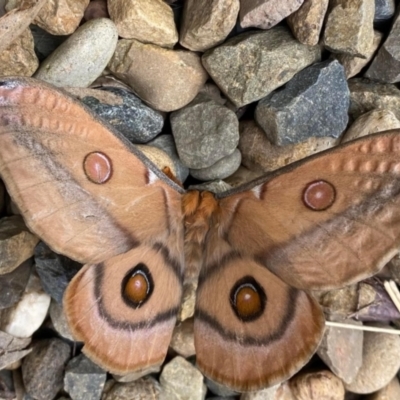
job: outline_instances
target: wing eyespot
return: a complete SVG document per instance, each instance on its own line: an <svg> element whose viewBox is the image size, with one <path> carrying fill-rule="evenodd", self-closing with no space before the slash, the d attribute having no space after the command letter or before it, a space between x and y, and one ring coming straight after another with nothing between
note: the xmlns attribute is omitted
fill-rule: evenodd
<svg viewBox="0 0 400 400"><path fill-rule="evenodd" d="M142 306L145 302L149 300L154 289L154 282L151 274L147 266L143 263L139 263L139 264L130 270L127 273L122 281L121 288L121 293L123 301L129 306L134 308L138 308Z"/></svg>
<svg viewBox="0 0 400 400"><path fill-rule="evenodd" d="M265 309L267 298L264 290L260 284L251 276L245 276L236 282L230 293L230 303L235 314L243 322L247 322L254 321L262 315Z"/></svg>
<svg viewBox="0 0 400 400"><path fill-rule="evenodd" d="M308 183L303 192L303 202L306 207L314 211L323 211L331 207L335 201L336 195L336 191L334 186L330 183L323 180L319 180Z"/></svg>
<svg viewBox="0 0 400 400"><path fill-rule="evenodd" d="M103 184L107 182L111 178L112 174L112 164L110 158L105 154L98 151L87 154L83 163L83 168L87 178L92 182L98 184Z"/></svg>

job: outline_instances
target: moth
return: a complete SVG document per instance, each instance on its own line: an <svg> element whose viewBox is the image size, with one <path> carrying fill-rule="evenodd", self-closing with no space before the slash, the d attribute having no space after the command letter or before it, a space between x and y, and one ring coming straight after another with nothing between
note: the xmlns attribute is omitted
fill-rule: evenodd
<svg viewBox="0 0 400 400"><path fill-rule="evenodd" d="M165 357L181 302L183 284L198 281L194 320L194 331L197 365L206 376L238 391L248 391L270 386L289 378L309 360L316 350L324 330L324 315L309 291L337 288L373 275L397 253L400 243L400 130L369 136L305 159L223 194L185 190L160 171L125 138L61 90L30 78L11 77L0 79L0 174L30 229L57 252L85 264L69 285L64 296L64 309L74 337L84 343L83 352L108 371L123 374L160 364Z"/></svg>

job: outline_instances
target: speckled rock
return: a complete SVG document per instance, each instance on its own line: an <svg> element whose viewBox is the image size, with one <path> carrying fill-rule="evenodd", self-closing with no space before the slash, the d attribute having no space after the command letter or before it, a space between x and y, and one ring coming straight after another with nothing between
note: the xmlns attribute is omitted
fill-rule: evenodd
<svg viewBox="0 0 400 400"><path fill-rule="evenodd" d="M307 46L300 43L293 37L287 28L280 26L265 32L255 32L245 33L228 40L223 44L206 52L202 58L203 65L209 73L214 81L231 101L238 107L251 103L264 97L278 87L286 83L298 72L320 59L320 48L316 46Z"/></svg>
<svg viewBox="0 0 400 400"><path fill-rule="evenodd" d="M31 271L32 265L31 259L24 262L11 272L0 276L0 309L3 309L11 307L14 304L20 299L24 291L29 279Z"/></svg>
<svg viewBox="0 0 400 400"><path fill-rule="evenodd" d="M174 176L176 176L175 166L173 161L166 152L156 147L147 145L136 145L137 149L139 150L156 165L156 167L162 171L165 167L169 168Z"/></svg>
<svg viewBox="0 0 400 400"><path fill-rule="evenodd" d="M256 27L264 29L269 29L278 23L298 9L303 4L304 0L282 0L278 2L273 0L241 0L240 17L240 24L242 28L252 27Z"/></svg>
<svg viewBox="0 0 400 400"><path fill-rule="evenodd" d="M250 170L254 172L264 173L272 171L308 156L333 147L338 141L333 138L312 138L297 144L282 146L277 146L272 144L267 137L265 133L254 121L245 120L240 122L240 138L238 147L242 155L242 164ZM256 176L253 174L250 178L254 179Z"/></svg>
<svg viewBox="0 0 400 400"><path fill-rule="evenodd" d="M63 310L62 306L53 299L52 298L49 310L50 317L54 327L57 332L60 336L72 341L75 341L72 335Z"/></svg>
<svg viewBox="0 0 400 400"><path fill-rule="evenodd" d="M400 50L398 45L400 38L400 16L398 15L393 24L389 35L381 47L364 76L371 79L389 83L400 82Z"/></svg>
<svg viewBox="0 0 400 400"><path fill-rule="evenodd" d="M64 384L64 389L70 396L72 400L79 400L83 399L88 400L100 400L106 379L106 372L87 358L84 354L81 354L69 361L65 369Z"/></svg>
<svg viewBox="0 0 400 400"><path fill-rule="evenodd" d="M233 153L221 159L214 164L208 167L201 169L190 169L190 175L195 178L202 181L206 181L223 179L233 174L239 167L241 163L241 154L239 150L235 149Z"/></svg>
<svg viewBox="0 0 400 400"><path fill-rule="evenodd" d="M36 270L40 278L44 291L60 304L62 304L63 295L66 288L73 276L78 272L82 265L62 255L60 255L52 251L45 243L41 242L35 249L35 258Z"/></svg>
<svg viewBox="0 0 400 400"><path fill-rule="evenodd" d="M174 329L171 341L170 346L176 353L186 358L195 355L194 340L193 323L193 319L188 319L177 325Z"/></svg>
<svg viewBox="0 0 400 400"><path fill-rule="evenodd" d="M28 76L32 76L38 67L39 66L39 62L34 50L34 41L30 29L27 29L4 50L0 52L0 75L5 76L9 75Z"/></svg>
<svg viewBox="0 0 400 400"><path fill-rule="evenodd" d="M301 43L312 46L318 44L322 27L324 22L324 18L328 7L329 0L306 0L297 11L288 16L287 21L294 35Z"/></svg>
<svg viewBox="0 0 400 400"><path fill-rule="evenodd" d="M194 101L184 108L171 114L170 120L171 126L177 149L180 158L183 163L190 168L197 169L209 167L224 157L233 153L239 141L239 125L238 120L234 112L212 100L206 96L199 96Z"/></svg>
<svg viewBox="0 0 400 400"><path fill-rule="evenodd" d="M162 0L137 0L133 1L117 0L108 0L108 10L111 18L117 26L119 36L126 39L135 39L145 43L152 43L164 47L168 47L172 48L178 40L178 33L176 28L172 9L167 3Z"/></svg>
<svg viewBox="0 0 400 400"><path fill-rule="evenodd" d="M374 133L381 132L388 130L400 128L400 121L396 117L393 112L386 110L377 109L368 112L362 115L355 120L347 130L343 136L341 142L343 143L364 136Z"/></svg>
<svg viewBox="0 0 400 400"><path fill-rule="evenodd" d="M398 378L395 377L390 383L383 388L376 392L367 396L364 400L396 400L400 399L400 386Z"/></svg>
<svg viewBox="0 0 400 400"><path fill-rule="evenodd" d="M375 0L375 9L374 22L377 23L386 21L390 19L394 16L395 12L396 5L395 4L395 0Z"/></svg>
<svg viewBox="0 0 400 400"><path fill-rule="evenodd" d="M323 338L317 352L320 357L335 375L342 379L345 382L349 383L355 378L362 364L363 342L363 331L327 326ZM363 324L360 322L349 320L345 320L340 322L348 324L361 325Z"/></svg>
<svg viewBox="0 0 400 400"><path fill-rule="evenodd" d="M204 51L213 47L223 42L235 25L239 10L240 4L240 0L208 0L204 1L192 0L187 0L184 4L184 8L180 33L180 37L179 41L181 45L193 51Z"/></svg>
<svg viewBox="0 0 400 400"><path fill-rule="evenodd" d="M298 73L284 88L272 93L258 103L255 115L256 120L272 143L281 146L288 144L299 143L311 137L331 137L338 138L345 129L348 121L349 93L343 68L338 61L328 60L311 66Z"/></svg>
<svg viewBox="0 0 400 400"><path fill-rule="evenodd" d="M364 332L363 359L363 364L354 380L350 384L346 384L346 389L352 392L365 394L374 392L383 388L393 379L400 367L400 338L396 335L373 332Z"/></svg>
<svg viewBox="0 0 400 400"><path fill-rule="evenodd" d="M170 50L155 45L145 44L135 40L122 39L118 41L117 48L109 64L109 68L113 74L131 87L138 96L152 107L162 111L172 111L184 107L194 98L207 79L207 74L201 64L199 56L192 52L180 50Z"/></svg>
<svg viewBox="0 0 400 400"><path fill-rule="evenodd" d="M12 216L0 219L0 275L8 273L12 271L33 255L34 249L39 240L36 236L31 233L26 226L21 216Z"/></svg>
<svg viewBox="0 0 400 400"><path fill-rule="evenodd" d="M106 66L113 54L116 47L118 36L116 28L113 22L108 19L102 18L88 21L73 33L74 34L53 52L48 58L42 62L38 71L36 72L35 77L57 86L87 87L99 76ZM82 69L82 63L86 65Z"/></svg>
<svg viewBox="0 0 400 400"><path fill-rule="evenodd" d="M252 392L244 393L240 396L240 400L286 400L277 398L277 391L280 385L276 385L256 392ZM291 399L286 399L289 400Z"/></svg>
<svg viewBox="0 0 400 400"><path fill-rule="evenodd" d="M176 175L179 181L183 183L187 178L189 174L189 168L184 165L179 158L173 136L168 134L163 134L165 135L160 135L148 143L148 145L159 148L169 155L173 162L175 167Z"/></svg>
<svg viewBox="0 0 400 400"><path fill-rule="evenodd" d="M147 399L162 400L161 393L161 389L160 385L157 380L152 377L145 377L136 382L128 383L118 383L114 384L104 397L103 400L118 400Z"/></svg>
<svg viewBox="0 0 400 400"><path fill-rule="evenodd" d="M310 400L310 392L312 396L319 400L344 400L345 390L342 381L331 372L326 370L307 373L300 373L291 379L289 384L295 399L298 400Z"/></svg>
<svg viewBox="0 0 400 400"><path fill-rule="evenodd" d="M53 400L55 396L62 387L64 368L70 357L70 346L59 339L47 339L36 342L33 347L33 351L23 360L22 369L22 374L23 380L26 390L34 399L41 400Z"/></svg>
<svg viewBox="0 0 400 400"><path fill-rule="evenodd" d="M36 275L31 274L28 283L20 300L10 308L3 310L0 319L0 329L14 336L24 338L30 337L42 324L47 314L50 303L50 296L43 292L40 282Z"/></svg>
<svg viewBox="0 0 400 400"><path fill-rule="evenodd" d="M374 38L373 23L375 8L375 0L334 0L332 4L332 8L328 14L324 35L324 44L327 49L333 52L343 53L364 58L368 56L368 51Z"/></svg>
<svg viewBox="0 0 400 400"><path fill-rule="evenodd" d="M372 59L382 40L383 36L381 32L374 30L374 38L368 51L365 58L358 57L344 54L331 54L335 58L343 65L347 79L348 79L358 74Z"/></svg>
<svg viewBox="0 0 400 400"><path fill-rule="evenodd" d="M160 383L164 392L164 395L169 399L180 399L189 398L192 400L201 400L205 399L206 391L206 387L203 381L203 376L200 371L182 357L177 356L164 366L163 370L160 376Z"/></svg>
<svg viewBox="0 0 400 400"><path fill-rule="evenodd" d="M354 119L365 113L374 109L383 109L392 111L395 115L400 121L400 90L395 85L376 82L371 81L367 79L357 78L353 78L348 81L350 92L350 104L349 113Z"/></svg>
<svg viewBox="0 0 400 400"><path fill-rule="evenodd" d="M126 137L134 143L147 143L158 135L161 131L163 127L164 121L163 115L144 104L137 96L123 89L107 87L102 89L103 93L114 95L112 99L103 101L92 92L100 92L92 88L91 93L81 99L81 101L92 109L97 114L108 122Z"/></svg>

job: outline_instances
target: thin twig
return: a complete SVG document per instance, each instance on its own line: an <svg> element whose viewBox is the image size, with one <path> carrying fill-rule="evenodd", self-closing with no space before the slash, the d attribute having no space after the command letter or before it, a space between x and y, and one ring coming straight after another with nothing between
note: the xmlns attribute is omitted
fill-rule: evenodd
<svg viewBox="0 0 400 400"><path fill-rule="evenodd" d="M328 326L338 328L350 329L366 331L381 333L395 334L400 335L400 330L387 328L383 328L370 326L362 325L356 325L341 323L329 321L324 322Z"/></svg>

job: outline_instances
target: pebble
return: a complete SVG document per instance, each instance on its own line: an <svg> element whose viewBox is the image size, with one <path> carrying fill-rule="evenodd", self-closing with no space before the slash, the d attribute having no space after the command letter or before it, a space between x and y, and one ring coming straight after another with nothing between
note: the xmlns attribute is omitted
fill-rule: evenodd
<svg viewBox="0 0 400 400"><path fill-rule="evenodd" d="M117 47L108 67L115 76L130 86L139 97L153 108L163 111L173 111L183 107L192 101L206 81L208 77L197 54L188 51L167 49L154 45L141 43L135 40L122 39L118 41Z"/></svg>
<svg viewBox="0 0 400 400"><path fill-rule="evenodd" d="M300 373L291 379L289 384L294 397L297 400L310 400L310 393L315 399L322 400L344 400L345 394L345 389L341 380L331 372L326 370L322 370L315 372L306 372Z"/></svg>
<svg viewBox="0 0 400 400"><path fill-rule="evenodd" d="M393 23L393 24L388 37L380 48L378 52L364 76L371 79L389 83L400 82L400 49L397 47L400 39L400 18L398 15Z"/></svg>
<svg viewBox="0 0 400 400"><path fill-rule="evenodd" d="M47 339L36 342L33 346L33 351L24 358L22 365L22 374L23 380L26 390L30 396L37 400L53 400L56 395L63 386L63 375L65 366L70 357L70 346L59 339L54 338L52 339Z"/></svg>
<svg viewBox="0 0 400 400"><path fill-rule="evenodd" d="M148 367L135 372L133 372L123 375L112 374L113 378L118 382L130 382L137 381L143 377L144 377L150 374L157 374L159 373L161 369L161 365L154 365L149 367Z"/></svg>
<svg viewBox="0 0 400 400"><path fill-rule="evenodd" d="M389 20L394 16L395 12L396 5L395 4L395 0L375 0L375 9L374 22L377 23Z"/></svg>
<svg viewBox="0 0 400 400"><path fill-rule="evenodd" d="M173 136L169 134L163 134L158 136L154 139L148 143L148 145L159 148L159 149L164 151L170 157L174 164L177 179L182 183L186 180L189 174L189 168L184 165L179 158Z"/></svg>
<svg viewBox="0 0 400 400"><path fill-rule="evenodd" d="M60 304L62 304L63 294L70 281L79 270L81 268L81 264L66 257L53 252L45 243L40 242L35 249L35 258L36 270L41 280L44 291Z"/></svg>
<svg viewBox="0 0 400 400"><path fill-rule="evenodd" d="M90 0L59 0L55 1L47 1L35 18L34 23L51 34L56 35L69 35L76 31L83 17L84 12L90 1ZM22 3L24 0L18 0Z"/></svg>
<svg viewBox="0 0 400 400"><path fill-rule="evenodd" d="M73 337L66 319L66 317L62 306L53 299L52 298L49 310L50 317L53 324L54 328L60 336L69 340L74 341Z"/></svg>
<svg viewBox="0 0 400 400"><path fill-rule="evenodd" d="M221 180L233 174L239 167L241 163L241 154L239 150L235 149L233 153L221 159L214 164L208 167L200 169L190 169L190 175L198 180L203 181Z"/></svg>
<svg viewBox="0 0 400 400"><path fill-rule="evenodd" d="M297 40L306 45L313 46L318 44L326 12L328 8L329 0L306 0L297 11L288 16L287 22Z"/></svg>
<svg viewBox="0 0 400 400"><path fill-rule="evenodd" d="M269 29L277 24L285 18L294 12L303 4L304 0L280 0L279 2L272 0L241 0L240 14L239 15L240 25L242 28L253 27L257 27L263 29Z"/></svg>
<svg viewBox="0 0 400 400"><path fill-rule="evenodd" d="M400 399L400 386L399 381L397 377L395 377L388 385L376 392L367 396L364 400L396 400Z"/></svg>
<svg viewBox="0 0 400 400"><path fill-rule="evenodd" d="M222 180L215 180L217 181L206 182L193 185L191 185L187 188L190 190L207 191L209 191L213 193L222 193L232 189L232 186Z"/></svg>
<svg viewBox="0 0 400 400"><path fill-rule="evenodd" d="M348 79L356 75L371 61L377 50L382 40L383 36L381 32L374 30L374 38L368 51L366 58L363 58L345 54L332 54L332 57L337 59L343 65L347 79Z"/></svg>
<svg viewBox="0 0 400 400"><path fill-rule="evenodd" d="M88 359L84 354L80 354L80 355L70 360L66 366L64 380L64 389L70 396L72 400L100 400L105 383L107 373L101 368Z"/></svg>
<svg viewBox="0 0 400 400"><path fill-rule="evenodd" d="M103 400L131 400L136 399L145 400L149 399L160 400L174 400L174 398L161 397L161 386L155 378L148 376L141 379L137 381L129 383L115 383L102 399Z"/></svg>
<svg viewBox="0 0 400 400"><path fill-rule="evenodd" d="M30 344L31 340L30 338L17 338L4 332L0 332L0 370L6 368L10 368L10 365L19 361L20 360L32 351L32 349L25 349ZM0 377L0 398L2 398L1 391L2 386Z"/></svg>
<svg viewBox="0 0 400 400"><path fill-rule="evenodd" d="M277 398L277 390L278 390L280 386L279 384L268 388L254 392L250 392L241 394L240 399L241 400L286 400Z"/></svg>
<svg viewBox="0 0 400 400"><path fill-rule="evenodd" d="M203 376L198 369L182 357L177 356L165 365L160 376L160 382L164 395L168 399L180 399L201 400L205 399L207 389L203 381Z"/></svg>
<svg viewBox="0 0 400 400"><path fill-rule="evenodd" d="M175 141L180 160L188 167L192 169L198 169L210 167L218 161L234 152L239 140L239 124L235 113L224 106L222 106L207 96L199 95L192 103L178 111L171 114L170 118L172 131Z"/></svg>
<svg viewBox="0 0 400 400"><path fill-rule="evenodd" d="M175 352L185 358L195 355L194 338L193 323L193 319L188 319L176 325L174 329L171 341L170 346Z"/></svg>
<svg viewBox="0 0 400 400"><path fill-rule="evenodd" d="M214 81L224 93L238 108L264 97L278 87L288 82L298 72L321 59L321 50L319 46L309 46L299 43L291 34L287 28L280 26L264 32L251 32L242 34L228 40L221 45L207 51L202 58L203 64Z"/></svg>
<svg viewBox="0 0 400 400"><path fill-rule="evenodd" d="M323 39L325 47L332 52L343 53L355 56L366 58L374 38L373 22L375 11L375 0L335 0L332 4L332 8L328 13Z"/></svg>
<svg viewBox="0 0 400 400"><path fill-rule="evenodd" d="M393 112L388 110L377 109L368 112L360 116L352 123L343 136L341 141L342 143L350 141L373 133L382 132L387 130L396 129L400 129L400 121L396 117Z"/></svg>
<svg viewBox="0 0 400 400"><path fill-rule="evenodd" d="M362 364L363 342L363 331L357 330L340 328L327 326L324 335L317 352L318 355L335 375L342 379L345 382L349 383L354 380ZM363 323L351 320L342 320L343 323L360 326Z"/></svg>
<svg viewBox="0 0 400 400"><path fill-rule="evenodd" d="M17 337L24 338L30 337L41 325L46 317L50 303L50 296L43 292L39 278L35 274L31 274L28 283L20 300L11 307L2 311L0 322L0 329L6 332Z"/></svg>
<svg viewBox="0 0 400 400"><path fill-rule="evenodd" d="M151 43L159 46L171 48L178 42L178 33L175 25L173 12L170 6L161 0L135 0L134 2L122 0L108 0L107 4L109 13L117 28L119 36L126 39L135 39L144 43Z"/></svg>
<svg viewBox="0 0 400 400"><path fill-rule="evenodd" d="M183 292L181 304L177 319L179 321L183 321L189 318L193 317L194 313L196 298L197 285L197 281L189 281L184 283L183 288Z"/></svg>
<svg viewBox="0 0 400 400"><path fill-rule="evenodd" d="M36 236L29 232L21 216L13 216L9 217L4 217L0 219L0 275L8 273L12 271L33 255L34 249L39 240Z"/></svg>
<svg viewBox="0 0 400 400"><path fill-rule="evenodd" d="M77 29L72 36L63 43L48 57L43 61L35 75L35 78L40 79L57 86L87 87L100 75L113 55L117 44L118 34L114 24L110 19L101 18L88 21ZM82 68L82 63L84 63L85 68Z"/></svg>
<svg viewBox="0 0 400 400"><path fill-rule="evenodd" d="M147 143L158 135L162 130L164 123L164 116L158 111L156 111L146 105L136 96L132 93L124 89L107 87L100 90L105 96L104 98L100 92L98 97L97 94L99 90L91 89L83 89L89 91L85 97L84 92L80 95L81 101L94 111L97 114L113 126L133 143ZM109 98L106 96L110 94Z"/></svg>
<svg viewBox="0 0 400 400"><path fill-rule="evenodd" d="M234 396L239 394L239 393L230 389L225 386L214 381L206 377L205 380L207 386L210 391L215 394L224 398L230 396Z"/></svg>
<svg viewBox="0 0 400 400"><path fill-rule="evenodd" d="M6 274L0 276L0 310L10 307L19 301L25 289L29 279L31 272L32 264L31 260L28 259L12 271Z"/></svg>
<svg viewBox="0 0 400 400"><path fill-rule="evenodd" d="M364 332L363 355L363 363L355 379L350 383L345 385L347 390L353 392L362 394L371 393L381 389L387 385L393 379L400 367L400 338L396 335L373 332Z"/></svg>
<svg viewBox="0 0 400 400"><path fill-rule="evenodd" d="M349 114L354 119L365 113L374 109L383 109L392 111L400 121L400 90L395 85L370 81L371 80L360 78L353 78L348 81L348 85L350 90L350 103Z"/></svg>
<svg viewBox="0 0 400 400"><path fill-rule="evenodd" d="M10 44L7 48L0 52L0 75L5 76L9 75L28 76L32 76L39 66L39 61L34 50L34 41L30 29L26 29L21 35Z"/></svg>
<svg viewBox="0 0 400 400"><path fill-rule="evenodd" d="M311 66L298 73L284 88L270 94L258 103L255 114L255 118L273 144L281 146L288 144L299 143L311 137L329 137L338 138L345 129L348 122L349 92L343 68L337 60L328 60Z"/></svg>
<svg viewBox="0 0 400 400"><path fill-rule="evenodd" d="M262 175L262 173L258 172L251 171L251 170L242 165L241 165L237 171L229 177L224 180L224 182L230 186L232 188L234 188L248 183ZM259 127L260 131L262 130ZM240 147L240 142L239 145Z"/></svg>
<svg viewBox="0 0 400 400"><path fill-rule="evenodd" d="M197 0L186 0L182 18L179 43L183 46L193 51L205 51L223 42L235 26L240 6L240 0L220 0L208 1L206 4Z"/></svg>
<svg viewBox="0 0 400 400"><path fill-rule="evenodd" d="M108 12L107 5L107 0L92 0L89 4L85 10L84 15L84 20L87 21L92 19L103 18L108 18L110 17Z"/></svg>
<svg viewBox="0 0 400 400"><path fill-rule="evenodd" d="M149 160L153 162L158 169L162 171L167 166L175 177L176 175L175 165L173 161L166 152L156 147L151 146L147 145L136 145L136 148L142 152Z"/></svg>
<svg viewBox="0 0 400 400"><path fill-rule="evenodd" d="M262 173L270 172L311 155L332 147L337 143L336 139L327 137L325 138L318 138L312 137L300 143L281 146L277 146L272 144L265 133L254 120L245 120L240 122L240 138L238 147L242 155L242 164L254 173L245 179L253 180Z"/></svg>

